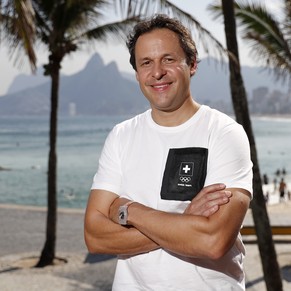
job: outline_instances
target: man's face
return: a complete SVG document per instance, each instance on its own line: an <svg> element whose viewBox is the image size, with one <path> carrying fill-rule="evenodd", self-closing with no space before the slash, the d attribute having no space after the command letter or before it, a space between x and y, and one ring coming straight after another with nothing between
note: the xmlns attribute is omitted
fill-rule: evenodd
<svg viewBox="0 0 291 291"><path fill-rule="evenodd" d="M177 35L172 31L168 29L157 29L142 35L138 38L135 49L136 63L137 68L136 77L143 93L150 103L153 110L168 112L174 111L178 109L184 104L185 100L191 97L190 90L190 77L195 73L196 67L196 62L189 65L186 62L186 56L181 46Z"/></svg>

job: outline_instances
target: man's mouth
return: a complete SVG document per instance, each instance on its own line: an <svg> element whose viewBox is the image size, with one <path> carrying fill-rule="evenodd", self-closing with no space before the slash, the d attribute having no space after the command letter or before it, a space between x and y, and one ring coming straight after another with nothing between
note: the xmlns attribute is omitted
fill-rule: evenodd
<svg viewBox="0 0 291 291"><path fill-rule="evenodd" d="M155 84L151 85L153 89L159 91L163 91L167 89L170 85L172 83L165 83L163 84Z"/></svg>

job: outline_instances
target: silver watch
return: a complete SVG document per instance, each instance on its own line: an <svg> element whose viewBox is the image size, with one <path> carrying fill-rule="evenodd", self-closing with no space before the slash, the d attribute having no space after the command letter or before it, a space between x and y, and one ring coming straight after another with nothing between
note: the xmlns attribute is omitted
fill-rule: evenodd
<svg viewBox="0 0 291 291"><path fill-rule="evenodd" d="M120 206L118 212L118 221L120 225L127 225L128 213L128 207L135 201L130 201L128 202L124 205Z"/></svg>

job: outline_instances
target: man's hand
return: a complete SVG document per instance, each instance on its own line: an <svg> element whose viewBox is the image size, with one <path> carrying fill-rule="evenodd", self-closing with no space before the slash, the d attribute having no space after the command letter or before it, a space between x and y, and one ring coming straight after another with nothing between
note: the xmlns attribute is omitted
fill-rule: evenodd
<svg viewBox="0 0 291 291"><path fill-rule="evenodd" d="M232 194L230 191L225 190L226 186L223 184L214 184L203 188L187 207L184 212L184 214L198 215L208 217L218 211L220 206L228 203Z"/></svg>

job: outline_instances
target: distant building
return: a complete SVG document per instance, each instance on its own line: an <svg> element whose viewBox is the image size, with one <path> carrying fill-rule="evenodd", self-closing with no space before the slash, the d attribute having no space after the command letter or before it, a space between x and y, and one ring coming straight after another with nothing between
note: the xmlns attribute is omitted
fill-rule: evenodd
<svg viewBox="0 0 291 291"><path fill-rule="evenodd" d="M290 93L284 93L278 90L269 91L268 87L259 87L254 89L252 93L252 98L249 102L250 114L258 114L262 115L267 114L267 115L271 114L291 114L291 98Z"/></svg>
<svg viewBox="0 0 291 291"><path fill-rule="evenodd" d="M252 99L250 103L250 109L251 113L262 113L264 112L264 108L266 104L267 97L269 93L269 91L268 87L259 87L255 89L254 89L252 93Z"/></svg>
<svg viewBox="0 0 291 291"><path fill-rule="evenodd" d="M76 104L72 102L70 103L69 104L69 116L75 116L77 112L76 109Z"/></svg>

